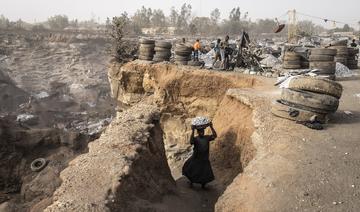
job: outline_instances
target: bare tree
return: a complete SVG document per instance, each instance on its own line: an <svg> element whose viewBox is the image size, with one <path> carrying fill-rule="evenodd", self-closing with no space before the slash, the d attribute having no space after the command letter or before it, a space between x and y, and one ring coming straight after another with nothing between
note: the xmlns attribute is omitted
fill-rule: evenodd
<svg viewBox="0 0 360 212"><path fill-rule="evenodd" d="M179 15L175 8L176 7L171 7L170 11L170 15L169 19L171 26L175 27L177 26L177 22L179 17Z"/></svg>
<svg viewBox="0 0 360 212"><path fill-rule="evenodd" d="M210 20L211 18L212 23L217 25L219 23L221 14L219 9L217 8L213 10L210 15Z"/></svg>
<svg viewBox="0 0 360 212"><path fill-rule="evenodd" d="M10 21L3 15L1 15L0 18L0 28L5 29L9 28L10 24Z"/></svg>
<svg viewBox="0 0 360 212"><path fill-rule="evenodd" d="M61 30L69 26L69 21L67 16L65 15L56 15L49 18L48 17L48 21L47 21L51 29L60 30Z"/></svg>
<svg viewBox="0 0 360 212"><path fill-rule="evenodd" d="M196 32L200 32L199 33L204 35L208 35L210 31L212 31L211 29L215 27L210 18L206 17L195 17L192 21L190 25L189 26L191 32L191 26L194 25L196 29Z"/></svg>
<svg viewBox="0 0 360 212"><path fill-rule="evenodd" d="M241 18L241 14L240 7L236 7L238 8L233 8L230 13L229 18L230 21L233 22L240 22Z"/></svg>
<svg viewBox="0 0 360 212"><path fill-rule="evenodd" d="M140 28L149 27L150 27L151 24L152 10L151 8L145 8L143 5L142 8L137 10L133 17L132 16L132 21L133 21L135 25L139 26Z"/></svg>
<svg viewBox="0 0 360 212"><path fill-rule="evenodd" d="M163 11L160 9L155 10L157 9L153 10L152 16L151 18L151 22L154 27L166 27L166 18Z"/></svg>

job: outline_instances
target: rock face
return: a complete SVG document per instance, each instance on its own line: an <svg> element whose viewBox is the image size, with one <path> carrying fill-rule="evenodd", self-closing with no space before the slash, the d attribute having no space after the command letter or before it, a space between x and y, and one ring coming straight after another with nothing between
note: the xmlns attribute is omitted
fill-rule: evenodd
<svg viewBox="0 0 360 212"><path fill-rule="evenodd" d="M106 131L100 138L100 139L89 145L89 152L78 157L70 163L69 167L65 171L61 173L62 185L55 193L53 198L55 202L44 211L140 211L138 210L146 211L151 209L150 203L158 200L164 194L170 192L174 189L175 185L170 173L166 160L164 146L162 138L162 131L159 124L159 111L155 105L148 101L139 104L124 112L117 115L117 119L113 121ZM141 204L136 202L141 201Z"/></svg>
<svg viewBox="0 0 360 212"><path fill-rule="evenodd" d="M176 189L174 179L178 180L183 162L191 153L191 146L188 142L191 131L191 119L197 116L206 116L212 119L215 127L218 131L219 137L211 146L211 160L217 180L215 187L217 193L210 204L213 210L216 199L253 158L256 151L251 141L251 137L255 129L252 122L253 110L249 105L227 94L229 88L247 88L255 86L258 82L252 77L230 73L222 73L166 64L146 64L136 61L121 66L115 63L110 66L109 77L113 97L123 104L129 107L118 115L101 137L89 145L89 153L80 156L71 162L68 168L61 173L62 184L53 197L53 203L45 211L160 211L168 207L158 207L164 195L174 194L179 195Z"/></svg>
<svg viewBox="0 0 360 212"><path fill-rule="evenodd" d="M121 102L132 106L145 97L151 95L161 110L161 126L164 132L164 140L167 151L166 151L170 167L175 178L179 177L181 174L175 170L180 170L183 162L191 153L191 148L189 142L191 131L190 127L192 118L199 116L205 116L215 120L217 114L219 109L227 110L227 101L224 101L226 92L229 88L245 88L252 87L259 84L254 78L232 73L224 73L197 69L189 67L166 64L150 64L137 61L120 66L115 63L111 65L108 74L112 92L112 96ZM232 109L232 113L226 113L230 116L239 111ZM242 170L237 165L237 170ZM247 138L251 135L251 129ZM235 143L237 138L233 137ZM251 118L251 111L248 113ZM242 137L238 135L238 140ZM221 120L220 116L217 120Z"/></svg>

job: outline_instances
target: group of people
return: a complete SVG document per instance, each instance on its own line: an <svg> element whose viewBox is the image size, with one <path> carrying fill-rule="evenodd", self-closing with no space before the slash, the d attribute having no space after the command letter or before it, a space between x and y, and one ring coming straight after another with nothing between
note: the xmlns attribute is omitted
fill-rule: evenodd
<svg viewBox="0 0 360 212"><path fill-rule="evenodd" d="M214 54L213 68L217 61L221 61L221 69L228 69L229 67L230 56L232 52L232 50L229 45L229 37L227 34L224 41L221 41L221 39L217 39L213 49L214 49ZM193 46L193 57L194 61L199 61L199 53L201 50L201 46L200 41L201 40L197 39Z"/></svg>

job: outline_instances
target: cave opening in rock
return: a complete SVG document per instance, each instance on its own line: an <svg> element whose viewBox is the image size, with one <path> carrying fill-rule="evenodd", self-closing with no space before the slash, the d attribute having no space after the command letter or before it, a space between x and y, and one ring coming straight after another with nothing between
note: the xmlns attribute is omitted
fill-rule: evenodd
<svg viewBox="0 0 360 212"><path fill-rule="evenodd" d="M232 182L244 169L253 158L256 150L251 141L251 137L255 129L252 118L253 114L252 108L238 99L227 94L228 90L232 88L240 89L253 87L258 83L254 78L241 76L231 73L212 72L185 67L160 64L149 65L137 61L120 66L114 62L109 71L109 78L113 95L118 101L130 105L136 105L145 98L153 99L156 103L160 110L160 126L162 130L166 157L172 177L176 182L176 190L174 194L165 194L160 202L154 204L161 208L173 211L213 211L217 200ZM209 184L209 189L204 191L197 187L190 189L187 180L182 174L182 167L184 163L192 154L192 147L189 143L191 132L191 120L197 116L205 116L211 119L219 137L212 143L210 149L210 159L216 180Z"/></svg>
<svg viewBox="0 0 360 212"><path fill-rule="evenodd" d="M252 159L256 151L251 141L251 136L254 131L254 126L252 120L252 109L233 98L226 96L220 103L212 108L207 108L207 111L213 111L213 116L205 111L197 110L195 114L191 114L186 111L177 111L171 110L171 112L165 110L162 114L160 123L163 131L163 138L167 160L173 177L177 184L178 194L182 198L186 200L192 211L213 211L217 200L234 178L240 174ZM213 124L218 134L218 138L212 142L210 149L210 160L215 176L215 180L209 184L206 191L201 190L199 185L194 188L190 188L186 177L182 176L182 167L184 163L192 154L192 147L189 142L191 131L191 119L196 115L207 115L213 120ZM174 201L167 202L165 197L165 204L176 205ZM208 135L211 130L207 130ZM202 208L198 208L200 204Z"/></svg>

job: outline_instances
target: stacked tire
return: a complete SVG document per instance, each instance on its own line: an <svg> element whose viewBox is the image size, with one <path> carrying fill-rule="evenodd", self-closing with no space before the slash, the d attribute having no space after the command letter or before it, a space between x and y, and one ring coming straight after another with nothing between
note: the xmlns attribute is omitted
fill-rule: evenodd
<svg viewBox="0 0 360 212"><path fill-rule="evenodd" d="M177 44L175 50L175 63L178 64L183 65L187 65L191 58L192 49L191 48L187 46L182 44Z"/></svg>
<svg viewBox="0 0 360 212"><path fill-rule="evenodd" d="M170 42L162 41L157 41L155 44L155 54L153 60L153 61L157 62L170 61L171 53L172 44Z"/></svg>
<svg viewBox="0 0 360 212"><path fill-rule="evenodd" d="M140 39L139 56L138 58L141 60L150 61L152 61L154 56L155 50L154 52L155 45L155 41L153 40L144 39Z"/></svg>
<svg viewBox="0 0 360 212"><path fill-rule="evenodd" d="M342 94L342 88L341 84L331 80L310 77L300 76L292 79L290 82L288 88L282 90L281 99L273 103L271 111L275 116L299 122L313 122L315 121L322 124L326 122L328 114L335 113L339 105L339 100Z"/></svg>
<svg viewBox="0 0 360 212"><path fill-rule="evenodd" d="M286 53L285 51L285 55L283 59L283 68L286 69L301 69L301 57L298 53L294 52L287 51Z"/></svg>
<svg viewBox="0 0 360 212"><path fill-rule="evenodd" d="M358 57L359 49L355 48L348 48L348 52L347 67L350 69L357 69L358 67Z"/></svg>
<svg viewBox="0 0 360 212"><path fill-rule="evenodd" d="M337 51L337 55L336 53L335 57L334 61L342 64L346 66L347 66L348 55L348 51L347 42L339 42L331 45L334 45L329 48L334 49L338 50Z"/></svg>
<svg viewBox="0 0 360 212"><path fill-rule="evenodd" d="M328 79L333 80L335 80L336 64L336 62L334 62L335 55L337 54L337 50L336 49L322 48L315 48L311 49L309 58L310 64L310 68L313 69L317 69L316 73L320 76L319 77Z"/></svg>

